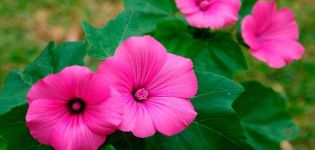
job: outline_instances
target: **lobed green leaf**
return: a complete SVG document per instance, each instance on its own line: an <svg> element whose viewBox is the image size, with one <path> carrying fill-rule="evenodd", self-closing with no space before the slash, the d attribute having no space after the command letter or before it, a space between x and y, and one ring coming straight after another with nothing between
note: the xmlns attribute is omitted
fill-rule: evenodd
<svg viewBox="0 0 315 150"><path fill-rule="evenodd" d="M299 132L297 127L288 113L286 106L285 100L282 96L271 89L267 88L256 82L248 82L243 84L246 90L234 103L233 106L241 118L241 123L245 130L246 136L249 142L255 149L260 150L280 150L280 142L287 140L291 140L297 137Z"/></svg>
<svg viewBox="0 0 315 150"><path fill-rule="evenodd" d="M211 33L207 30L200 30L190 29L187 24L182 21L178 20L171 20L167 21L163 21L159 23L156 30L152 34L156 38L167 48L169 52L191 58L193 60L196 70L206 71L210 71L231 78L238 71L247 69L247 64L241 49L229 33L219 32L215 32Z"/></svg>
<svg viewBox="0 0 315 150"><path fill-rule="evenodd" d="M57 46L54 42L50 42L46 47L42 53L22 71L13 71L9 73L5 81L3 90L0 95L0 115L1 115L9 111L13 108L21 105L26 103L26 94L28 90L35 82L49 74L58 72L62 69L67 66L76 65L83 65L83 62L85 54L85 42L67 42Z"/></svg>
<svg viewBox="0 0 315 150"><path fill-rule="evenodd" d="M171 1L167 0L145 0L147 1L139 0L125 0L125 8L127 9L122 12L114 19L101 29L98 29L85 22L83 25L85 35L88 42L88 46L87 53L94 58L100 59L104 59L114 54L115 50L122 41L131 36L138 36L143 35L155 30L157 23L162 20L167 20L179 17L175 15L175 3Z"/></svg>

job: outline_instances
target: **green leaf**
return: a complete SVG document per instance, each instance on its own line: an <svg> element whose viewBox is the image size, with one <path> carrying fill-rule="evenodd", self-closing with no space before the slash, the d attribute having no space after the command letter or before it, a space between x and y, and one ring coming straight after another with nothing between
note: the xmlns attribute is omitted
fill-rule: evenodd
<svg viewBox="0 0 315 150"><path fill-rule="evenodd" d="M194 63L194 66L197 70L214 72L225 76L231 78L237 71L247 69L247 65L241 49L229 33L219 32L208 33L208 30L190 30L187 24L182 21L178 20L169 20L167 21L163 21L158 24L157 28L154 32L150 33L165 46L169 52L186 57L188 57L192 59Z"/></svg>
<svg viewBox="0 0 315 150"><path fill-rule="evenodd" d="M241 4L241 8L239 14L240 20L245 16L251 13L252 9L254 5L257 1L258 0L241 0L242 6Z"/></svg>
<svg viewBox="0 0 315 150"><path fill-rule="evenodd" d="M27 110L27 105L23 105L15 108L11 111L5 114L0 116L0 135L4 140L6 144L8 150L17 150L21 149L26 150L48 150L52 148L50 148L37 142L37 141L32 138L28 131L28 128L26 127L25 118Z"/></svg>
<svg viewBox="0 0 315 150"><path fill-rule="evenodd" d="M193 57L194 65L197 70L208 71L214 72L227 77L231 78L237 71L247 69L247 65L241 49L236 42L232 39L230 34L217 32L218 33L213 33L212 37L211 37L205 41L200 40L195 42L195 46L200 48L196 50L200 52L195 54L197 55Z"/></svg>
<svg viewBox="0 0 315 150"><path fill-rule="evenodd" d="M108 136L106 141L105 144L105 148L107 144L108 145L112 145L117 150L145 150L145 143L144 139L141 139L134 136L130 133L123 132L121 131L117 131L113 134Z"/></svg>
<svg viewBox="0 0 315 150"><path fill-rule="evenodd" d="M156 28L157 23L162 20L173 19L178 17L174 15L175 7L174 2L167 0L150 0L146 1L140 0L125 0L125 8L127 9L120 13L116 18L100 29L95 28L89 24L85 22L83 26L87 41L89 46L87 51L89 55L95 58L99 59L103 59L114 54L115 50L122 41L131 36L138 36L143 35L152 31Z"/></svg>
<svg viewBox="0 0 315 150"><path fill-rule="evenodd" d="M59 72L63 68L67 66L76 65L83 65L83 62L85 54L85 42L67 42L57 46L54 42L50 42L42 53L22 71L12 71L7 77L4 84L4 87L0 95L0 115L11 110L11 109L15 107L26 103L26 93L33 83L49 74Z"/></svg>
<svg viewBox="0 0 315 150"><path fill-rule="evenodd" d="M116 150L114 146L110 144L109 145L105 145L100 148L99 150Z"/></svg>
<svg viewBox="0 0 315 150"><path fill-rule="evenodd" d="M7 148L7 146L3 137L2 135L0 138L0 149L2 150L6 150Z"/></svg>
<svg viewBox="0 0 315 150"><path fill-rule="evenodd" d="M38 80L41 79L47 75L52 73L56 73L60 71L65 67L75 65L83 65L84 63L85 51L85 46L86 46L84 42L66 42L59 45L57 45L53 42L50 42L39 56L25 68L24 74L29 77L29 78L33 84L34 83Z"/></svg>
<svg viewBox="0 0 315 150"><path fill-rule="evenodd" d="M143 34L144 30L143 32L139 27L139 17L137 13L133 10L128 10L124 11L117 17L113 20L108 23L105 27L101 29L97 29L93 27L89 24L85 22L84 22L83 26L87 41L88 41L88 46L87 53L94 58L103 59L114 54L115 50L122 41L126 38L132 35L135 36Z"/></svg>
<svg viewBox="0 0 315 150"><path fill-rule="evenodd" d="M192 54L189 54L194 52L192 51L197 51L195 48L193 36L190 34L188 25L182 21L178 20L168 20L166 21L162 21L158 23L157 28L152 34L153 36L167 48L168 52L179 55L188 57Z"/></svg>
<svg viewBox="0 0 315 150"><path fill-rule="evenodd" d="M197 119L185 130L179 134L171 137L167 137L159 134L152 137L146 140L148 149L159 149L176 150L180 149L185 150L206 150L229 149L252 149L246 142L245 136L240 125L239 119L232 107L233 101L237 98L239 94L243 92L243 88L238 84L226 78L209 72L197 72L199 87L198 93L192 101L198 114Z"/></svg>
<svg viewBox="0 0 315 150"><path fill-rule="evenodd" d="M176 8L175 1L171 0L145 0L147 1L139 0L124 0L124 5L126 9L134 9L134 10L148 14L157 14L161 16L167 17L171 15L169 14L173 14L178 11L177 10Z"/></svg>
<svg viewBox="0 0 315 150"><path fill-rule="evenodd" d="M280 142L286 140L291 140L298 136L298 129L296 125L295 125L287 111L285 100L281 95L275 92L271 89L267 88L256 82L248 82L243 84L246 90L234 103L233 106L241 118L241 123L245 130L248 141L255 149L260 150L276 150L280 149Z"/></svg>
<svg viewBox="0 0 315 150"><path fill-rule="evenodd" d="M20 71L13 71L9 73L4 83L4 87L0 95L0 114L2 114L9 111L16 106L21 105L26 102L26 96L25 98L26 93L31 86L31 82L25 78L24 74Z"/></svg>
<svg viewBox="0 0 315 150"><path fill-rule="evenodd" d="M176 14L178 11L176 7L175 1L171 0L124 0L125 4L125 8L133 10L138 13L140 20L141 18L139 27L147 33L152 31L156 29L157 24L161 21L168 20L179 19L184 20L180 13Z"/></svg>

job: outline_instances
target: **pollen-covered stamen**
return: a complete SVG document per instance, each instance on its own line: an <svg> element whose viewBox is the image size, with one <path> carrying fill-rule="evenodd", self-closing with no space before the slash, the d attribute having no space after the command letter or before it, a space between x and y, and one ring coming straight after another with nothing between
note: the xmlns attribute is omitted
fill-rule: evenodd
<svg viewBox="0 0 315 150"><path fill-rule="evenodd" d="M198 7L202 10L207 10L211 3L210 4L210 0L199 0L197 3Z"/></svg>
<svg viewBox="0 0 315 150"><path fill-rule="evenodd" d="M68 103L68 109L69 109L71 113L76 114L81 113L85 110L86 104L82 99L78 98L73 98L75 99L71 99Z"/></svg>
<svg viewBox="0 0 315 150"><path fill-rule="evenodd" d="M134 98L135 96L136 100L142 101L147 99L149 95L149 91L148 91L144 88L140 88L142 89L138 89L134 94Z"/></svg>

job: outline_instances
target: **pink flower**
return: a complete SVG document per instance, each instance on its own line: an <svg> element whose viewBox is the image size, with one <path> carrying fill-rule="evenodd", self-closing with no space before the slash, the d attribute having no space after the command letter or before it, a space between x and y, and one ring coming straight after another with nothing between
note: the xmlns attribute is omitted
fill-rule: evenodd
<svg viewBox="0 0 315 150"><path fill-rule="evenodd" d="M125 102L124 116L120 125L120 129L124 131L131 131L135 136L143 138L155 134L156 130L165 135L171 136L182 131L195 119L196 115L194 108L189 99L195 95L197 90L197 84L196 77L193 71L193 65L190 60L182 57L167 53L166 49L156 40L149 36L132 37L123 42L117 49L115 55L102 63L96 73L104 76L111 84L115 88L121 93L124 98Z"/></svg>
<svg viewBox="0 0 315 150"><path fill-rule="evenodd" d="M185 16L185 17L190 25L199 28L206 28L217 29L230 25L234 23L238 20L238 13L240 9L241 4L240 0L176 0L176 5Z"/></svg>
<svg viewBox="0 0 315 150"><path fill-rule="evenodd" d="M255 4L252 13L254 14L251 16L246 16L242 22L242 36L245 42L250 48L250 53L256 58L266 63L273 68L281 68L294 60L298 60L303 56L304 50L303 46L297 41L299 35L298 26L294 18L293 13L289 9L285 8L279 9L281 10L276 10L276 5L274 1L266 2L268 1L260 1Z"/></svg>
<svg viewBox="0 0 315 150"><path fill-rule="evenodd" d="M59 73L50 75L39 81L32 87L27 95L27 99L29 104L29 108L26 117L26 122L32 136L40 142L40 143L53 146L56 150L95 150L104 142L107 135L115 131L118 127L121 121L122 113L120 109L122 103L120 94L116 91L110 88L103 78L93 74L87 67L73 66L64 69Z"/></svg>

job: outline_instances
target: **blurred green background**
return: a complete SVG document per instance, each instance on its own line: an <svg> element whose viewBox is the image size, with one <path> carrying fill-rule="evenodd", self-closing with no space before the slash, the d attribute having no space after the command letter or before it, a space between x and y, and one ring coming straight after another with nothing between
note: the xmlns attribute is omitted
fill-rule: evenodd
<svg viewBox="0 0 315 150"><path fill-rule="evenodd" d="M98 27L102 27L107 22L118 14L123 9L121 0L44 0L40 1L18 0L0 0L0 86L1 88L5 77L8 72L13 69L21 68L26 64L32 61L42 50L48 41L70 41L83 39L81 24L83 20L87 21ZM302 60L295 62L280 70L270 69L264 64L256 60L249 55L246 49L243 50L248 62L249 70L241 72L234 78L239 81L254 80L259 81L265 85L271 87L275 90L282 93L288 100L288 106L290 112L301 129L301 134L299 138L290 143L284 142L282 145L284 149L309 150L315 149L315 122L313 118L315 118L315 63L315 21L314 17L315 11L315 0L278 0L280 7L289 7L294 10L296 18L300 26L300 40L306 48L306 52Z"/></svg>

